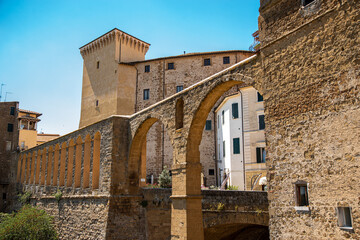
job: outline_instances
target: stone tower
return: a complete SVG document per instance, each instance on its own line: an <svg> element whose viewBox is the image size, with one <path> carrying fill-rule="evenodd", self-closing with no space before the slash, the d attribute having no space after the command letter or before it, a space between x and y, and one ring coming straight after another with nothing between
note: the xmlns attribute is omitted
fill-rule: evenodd
<svg viewBox="0 0 360 240"><path fill-rule="evenodd" d="M80 48L80 52L83 58L83 78L82 91L80 128L96 122L113 115L129 115L135 112L136 87L137 71L133 65L127 64L130 62L141 61L145 59L145 55L149 48L149 44L115 28L107 33Z"/></svg>

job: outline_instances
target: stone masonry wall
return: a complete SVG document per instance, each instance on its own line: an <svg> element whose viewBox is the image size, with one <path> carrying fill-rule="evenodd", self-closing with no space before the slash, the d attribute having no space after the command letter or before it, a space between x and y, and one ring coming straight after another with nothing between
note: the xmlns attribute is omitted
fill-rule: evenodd
<svg viewBox="0 0 360 240"><path fill-rule="evenodd" d="M360 191L358 187L360 172L359 162L360 158L360 127L360 69L359 64L360 40L360 2L351 0L347 1L316 1L303 8L300 1L264 1L260 9L259 25L262 45L261 54L263 60L265 99L265 113L267 128L268 167L270 226L271 239L359 239L360 216L359 201ZM295 190L295 181L304 180L308 185L309 206L307 211L296 211ZM351 207L353 229L342 230L338 225L337 207Z"/></svg>
<svg viewBox="0 0 360 240"><path fill-rule="evenodd" d="M205 228L213 227L218 224L224 228L226 224L232 225L253 224L255 223L267 226L268 222L268 211L267 193L254 191L250 192L242 191L229 191L203 190L202 193L203 198L202 203L204 218L203 222ZM142 226L144 226L146 239L150 240L154 239L155 240L169 239L170 235L171 207L171 201L170 197L171 193L171 189L148 189L144 188L142 191L142 198L140 202L141 210ZM227 222L214 221L214 217L221 217L223 219L227 219ZM220 210L217 207L219 203L224 204L224 208ZM239 218L233 217L237 215L241 217ZM251 219L248 218L255 218L255 222ZM217 234L215 231L213 234Z"/></svg>
<svg viewBox="0 0 360 240"><path fill-rule="evenodd" d="M72 196L64 197L58 202L53 196L51 197L33 198L30 202L39 208L45 210L46 212L54 217L55 224L60 238L65 240L70 239L94 239L92 240L106 239L106 233L108 217L109 203L108 197L102 196Z"/></svg>
<svg viewBox="0 0 360 240"><path fill-rule="evenodd" d="M52 159L51 178L51 183L50 185L45 181L45 185L37 184L34 180L29 183L27 175L32 172L31 169L39 163L37 159L35 165L27 164L26 168L20 171L25 171L24 182L18 185L18 192L27 191L32 193L31 202L34 205L45 210L54 217L56 226L61 239L106 239L109 219L110 193L114 157L112 152L113 146L114 125L118 122L116 118L112 117L86 127L51 141L30 149L20 154L32 155L33 152L37 153L41 149L48 148L57 144L69 143L70 140L76 140L79 136L84 140L88 134L91 138L99 132L101 136L100 145L100 171L99 188L92 187L93 159L94 152L91 152L90 164L88 165L84 162L85 147L82 147L81 157L82 161L81 166L81 182L80 187L75 187L74 182L76 160L73 168L71 185L67 186L67 175L69 155L66 155L65 176L65 185L60 187L60 176L59 172L61 164L61 156L57 168L58 173L56 181L52 181L55 172L54 159ZM90 183L88 188L83 186L85 165L90 167L90 173L89 177ZM55 199L56 191L61 191L62 196L59 202ZM39 179L41 179L43 165L41 163ZM46 164L46 171L45 180L47 180L48 169ZM27 171L27 166L30 166L30 171ZM30 175L34 178L35 173ZM90 147L93 147L93 142Z"/></svg>
<svg viewBox="0 0 360 240"><path fill-rule="evenodd" d="M137 68L138 72L137 98L136 111L139 111L159 101L176 93L176 86L182 85L184 89L240 61L254 54L253 52L241 51L224 51L226 52L199 54L192 54L176 57L170 57L157 60L157 59L136 63L135 67ZM173 154L168 154L171 151L169 139L166 135L167 128L163 134L163 125L159 123L155 123L147 135L147 161L146 165L147 171L147 175L153 174L156 179L161 172L163 165L170 166L173 162ZM214 114L211 110L207 119L212 121L212 130L208 131L204 130L202 143L200 147L201 159L206 186L215 185L216 178L215 175L209 175L209 169L215 169L215 148L214 131L215 123ZM143 89L150 89L150 97L147 101L143 99ZM211 58L211 66L203 66L204 58ZM230 64L223 64L223 56L229 56ZM176 69L168 70L167 64L172 61ZM150 65L150 72L145 72L145 65Z"/></svg>

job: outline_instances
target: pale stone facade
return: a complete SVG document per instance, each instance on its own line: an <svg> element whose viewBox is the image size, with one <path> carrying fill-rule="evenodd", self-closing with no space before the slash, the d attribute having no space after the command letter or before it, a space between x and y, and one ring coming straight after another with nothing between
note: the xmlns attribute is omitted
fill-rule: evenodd
<svg viewBox="0 0 360 240"><path fill-rule="evenodd" d="M251 87L247 88L242 88L236 93L230 96L226 97L216 109L216 138L218 169L218 186L226 179L226 175L230 175L227 181L228 185L233 185L239 187L239 190L262 190L258 180L262 177L266 177L265 154L265 137L264 110L263 99L256 89Z"/></svg>

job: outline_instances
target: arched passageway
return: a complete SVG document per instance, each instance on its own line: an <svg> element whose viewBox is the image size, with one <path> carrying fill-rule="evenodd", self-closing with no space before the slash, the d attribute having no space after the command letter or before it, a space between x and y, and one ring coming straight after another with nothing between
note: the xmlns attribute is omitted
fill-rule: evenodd
<svg viewBox="0 0 360 240"><path fill-rule="evenodd" d="M129 158L129 166L128 176L130 193L137 193L140 187L145 186L148 182L156 183L159 174L165 166L170 167L172 163L172 153L173 149L170 138L168 134L165 126L159 119L151 117L146 119L139 127L136 132L131 144Z"/></svg>

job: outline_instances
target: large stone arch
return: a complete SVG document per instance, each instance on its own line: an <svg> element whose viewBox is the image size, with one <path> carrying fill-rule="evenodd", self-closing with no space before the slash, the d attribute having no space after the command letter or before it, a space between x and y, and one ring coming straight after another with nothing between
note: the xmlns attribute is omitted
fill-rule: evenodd
<svg viewBox="0 0 360 240"><path fill-rule="evenodd" d="M144 143L146 146L146 136L150 129L155 123L159 122L163 124L165 128L167 127L166 120L162 118L158 115L149 115L139 124L135 132L130 145L129 159L128 168L129 192L129 194L137 194L139 190L139 181L142 169L141 164L145 164L141 161L144 161L144 157L142 157L144 149ZM172 143L171 131L167 131L168 135L170 138L170 142ZM146 149L144 153L146 154ZM146 155L145 157L146 160Z"/></svg>
<svg viewBox="0 0 360 240"><path fill-rule="evenodd" d="M200 145L207 116L217 101L223 94L234 86L239 85L243 87L251 86L258 89L261 81L255 81L252 74L248 75L242 72L247 72L245 67L233 72L222 74L213 78L199 86L195 86L189 94L185 96L185 113L184 128L181 137L175 139L174 145L179 149L173 151L177 154L173 167L173 186L172 199L173 203L172 214L172 236L185 236L189 239L203 239L204 234L202 225L201 196L201 169L199 145ZM188 223L185 227L181 227L184 223ZM260 93L264 92L260 89Z"/></svg>

